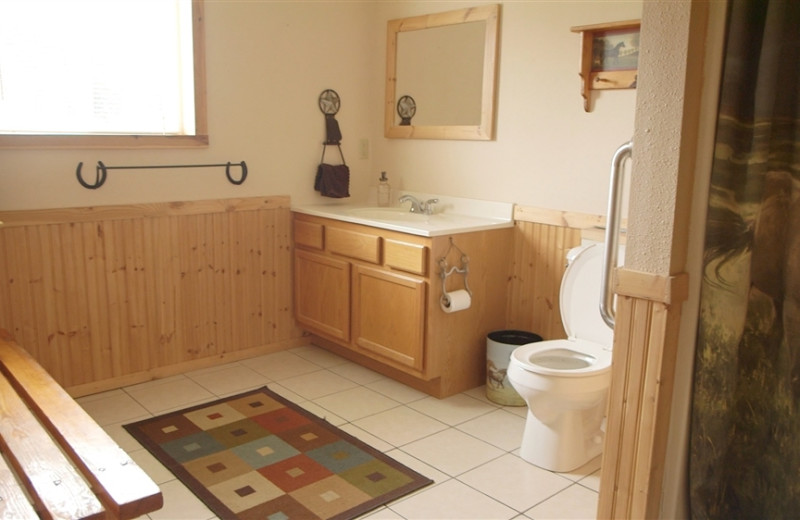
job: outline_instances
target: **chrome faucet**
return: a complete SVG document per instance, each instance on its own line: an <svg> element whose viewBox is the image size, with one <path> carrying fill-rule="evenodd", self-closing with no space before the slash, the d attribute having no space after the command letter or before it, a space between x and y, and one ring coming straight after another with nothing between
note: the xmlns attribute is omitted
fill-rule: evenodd
<svg viewBox="0 0 800 520"><path fill-rule="evenodd" d="M412 213L422 213L426 215L431 215L433 212L433 205L440 201L437 199L430 199L426 201L421 201L412 195L406 194L399 198L399 203L410 201L411 205L409 211Z"/></svg>

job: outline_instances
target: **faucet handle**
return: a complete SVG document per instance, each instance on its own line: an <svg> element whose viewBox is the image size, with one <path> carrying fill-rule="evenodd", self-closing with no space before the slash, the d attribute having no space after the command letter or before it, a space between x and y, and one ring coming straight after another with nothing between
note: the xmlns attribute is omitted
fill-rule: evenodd
<svg viewBox="0 0 800 520"><path fill-rule="evenodd" d="M439 202L439 198L435 198L427 200L423 203L422 204L424 211L425 214L430 215L433 213L433 205Z"/></svg>

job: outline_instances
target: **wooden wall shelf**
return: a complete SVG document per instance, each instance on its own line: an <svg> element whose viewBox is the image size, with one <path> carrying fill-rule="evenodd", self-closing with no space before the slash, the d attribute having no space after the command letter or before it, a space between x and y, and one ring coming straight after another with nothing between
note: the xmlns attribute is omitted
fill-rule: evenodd
<svg viewBox="0 0 800 520"><path fill-rule="evenodd" d="M638 74L639 39L640 19L572 27L570 31L582 34L580 77L582 81L581 93L584 99L584 108L587 112L591 111L591 90L626 89L635 88Z"/></svg>

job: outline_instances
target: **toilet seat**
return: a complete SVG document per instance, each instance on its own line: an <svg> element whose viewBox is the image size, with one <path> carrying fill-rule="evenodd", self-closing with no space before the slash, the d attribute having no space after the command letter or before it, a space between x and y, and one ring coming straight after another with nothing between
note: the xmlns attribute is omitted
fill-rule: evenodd
<svg viewBox="0 0 800 520"><path fill-rule="evenodd" d="M543 375L567 377L584 377L588 375L599 375L610 371L612 355L610 348L593 342L577 339L560 339L528 344L518 347L512 352L510 362L517 364L525 370Z"/></svg>

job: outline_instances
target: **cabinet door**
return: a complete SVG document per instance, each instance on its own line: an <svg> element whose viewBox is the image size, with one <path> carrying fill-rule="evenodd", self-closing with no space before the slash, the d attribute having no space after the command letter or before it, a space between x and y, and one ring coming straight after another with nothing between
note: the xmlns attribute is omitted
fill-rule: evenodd
<svg viewBox="0 0 800 520"><path fill-rule="evenodd" d="M295 253L295 317L299 323L324 334L349 342L350 300L350 266L348 262L297 249Z"/></svg>
<svg viewBox="0 0 800 520"><path fill-rule="evenodd" d="M353 335L355 344L359 347L388 359L402 366L411 368L418 372L422 372L424 367L424 342L426 283L422 279L358 265L354 267L353 290Z"/></svg>

